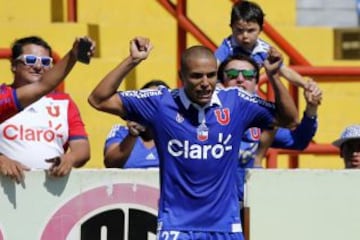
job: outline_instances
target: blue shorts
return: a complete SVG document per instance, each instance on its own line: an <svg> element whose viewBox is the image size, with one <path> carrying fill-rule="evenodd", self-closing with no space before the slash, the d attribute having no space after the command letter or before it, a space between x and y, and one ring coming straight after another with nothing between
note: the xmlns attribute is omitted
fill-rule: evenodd
<svg viewBox="0 0 360 240"><path fill-rule="evenodd" d="M176 231L166 231L162 230L157 232L157 240L244 240L243 233L241 232L232 233L216 232L212 232L190 231L182 231L184 232Z"/></svg>

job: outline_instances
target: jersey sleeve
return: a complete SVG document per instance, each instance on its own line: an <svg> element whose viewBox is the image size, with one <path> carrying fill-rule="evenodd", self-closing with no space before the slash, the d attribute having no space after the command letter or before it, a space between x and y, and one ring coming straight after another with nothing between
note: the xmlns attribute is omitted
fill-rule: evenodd
<svg viewBox="0 0 360 240"><path fill-rule="evenodd" d="M108 134L105 141L104 151L112 144L121 142L128 134L128 128L124 126L117 124L115 125L114 125Z"/></svg>
<svg viewBox="0 0 360 240"><path fill-rule="evenodd" d="M4 84L3 83L0 87L0 123L11 117L17 113L22 110L20 103L17 98L16 91L16 90Z"/></svg>
<svg viewBox="0 0 360 240"><path fill-rule="evenodd" d="M78 108L72 99L69 96L68 120L69 126L69 140L82 139L87 138L87 133L85 129L85 126L81 118L80 112L79 112Z"/></svg>
<svg viewBox="0 0 360 240"><path fill-rule="evenodd" d="M243 98L246 101L251 102L242 107L244 114L250 118L250 125L246 128L256 127L262 129L273 129L276 116L276 108L274 103L265 100L261 98L256 95L252 95L244 91L239 90L239 97Z"/></svg>
<svg viewBox="0 0 360 240"><path fill-rule="evenodd" d="M317 119L313 118L307 117L305 112L301 121L301 122L295 130L292 130L284 128L279 128L276 134L273 142L271 147L276 148L281 148L297 150L304 150L309 144L315 135L318 127Z"/></svg>
<svg viewBox="0 0 360 240"><path fill-rule="evenodd" d="M166 96L170 95L169 89L165 87L161 87L158 89L146 89L135 91L125 91L117 93L121 99L126 113L125 120L135 121L145 126L151 125L157 118L160 108L163 104L162 103L167 101Z"/></svg>
<svg viewBox="0 0 360 240"><path fill-rule="evenodd" d="M264 64L264 62L268 57L268 52L271 47L270 44L269 44L261 39L257 39L257 43L251 54L251 58L258 64L259 68L262 68Z"/></svg>
<svg viewBox="0 0 360 240"><path fill-rule="evenodd" d="M222 62L232 54L227 42L228 40L229 39L224 39L220 46L216 49L214 54L218 61L221 62Z"/></svg>

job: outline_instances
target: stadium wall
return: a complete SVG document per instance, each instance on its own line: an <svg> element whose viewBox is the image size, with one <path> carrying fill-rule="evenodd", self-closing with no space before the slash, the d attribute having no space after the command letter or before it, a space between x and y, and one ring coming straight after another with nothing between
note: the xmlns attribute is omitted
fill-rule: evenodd
<svg viewBox="0 0 360 240"><path fill-rule="evenodd" d="M68 176L61 178L53 178L47 175L45 171L38 170L27 172L24 183L16 184L7 177L0 176L0 210L1 214L0 223L0 240L14 239L43 240L102 239L155 240L157 211L159 191L157 170L86 169L72 170ZM245 226L250 236L249 240L275 239L282 240L301 240L305 239L314 240L322 239L333 240L343 239L350 240L360 240L360 232L358 228L360 221L360 210L358 206L360 199L360 192L357 185L360 180L360 172L351 170L299 170L250 170L247 175L244 206L249 210L249 225Z"/></svg>

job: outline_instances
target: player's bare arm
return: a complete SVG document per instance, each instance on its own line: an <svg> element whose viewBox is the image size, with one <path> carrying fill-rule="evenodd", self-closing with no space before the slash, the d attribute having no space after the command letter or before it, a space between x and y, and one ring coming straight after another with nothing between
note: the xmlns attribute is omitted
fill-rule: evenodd
<svg viewBox="0 0 360 240"><path fill-rule="evenodd" d="M293 100L285 86L282 83L279 77L279 70L282 63L282 56L275 48L271 48L269 52L269 56L267 60L265 60L264 65L267 75L275 93L275 102L277 109L277 120L276 125L288 128L295 128L298 124L298 111Z"/></svg>
<svg viewBox="0 0 360 240"><path fill-rule="evenodd" d="M89 104L96 109L102 111L121 116L124 116L124 112L121 100L117 94L117 90L129 72L138 65L141 61L145 60L148 56L153 47L148 38L140 37L136 37L130 41L130 55L126 58L117 66L103 78L101 82L97 85L88 98Z"/></svg>

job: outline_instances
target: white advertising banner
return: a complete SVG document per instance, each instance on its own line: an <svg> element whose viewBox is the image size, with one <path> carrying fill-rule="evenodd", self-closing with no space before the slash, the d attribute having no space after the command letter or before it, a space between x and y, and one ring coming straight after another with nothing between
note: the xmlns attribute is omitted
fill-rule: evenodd
<svg viewBox="0 0 360 240"><path fill-rule="evenodd" d="M156 220L159 194L158 181L158 173L157 169L145 170L123 170L119 169L89 170L83 169L79 170L73 170L69 176L61 178L54 178L49 176L42 170L27 172L24 183L18 184L6 177L0 176L1 185L0 198L0 240L39 240L90 239L109 240L116 239L120 240L131 239L155 239L156 229Z"/></svg>
<svg viewBox="0 0 360 240"><path fill-rule="evenodd" d="M337 240L341 239L352 240L360 240L360 170L307 170L303 169L289 170L272 170L268 169L258 170L254 169L249 171L247 176L245 206L250 209L250 218L249 231L251 240L267 240L271 239L282 240Z"/></svg>
<svg viewBox="0 0 360 240"><path fill-rule="evenodd" d="M17 184L8 178L0 175L0 240L86 240L90 239L103 240L156 240L156 221L159 193L157 169L145 170L100 169L96 170L81 169L72 171L69 176L62 178L54 178L47 175L45 171L37 171L27 172L24 184ZM284 240L317 240L321 239L332 240L344 239L349 240L360 240L360 187L360 170L273 170L267 169L259 170L255 169L248 171L244 204L249 210L249 225L244 227L249 230L249 240L267 240L271 239Z"/></svg>

